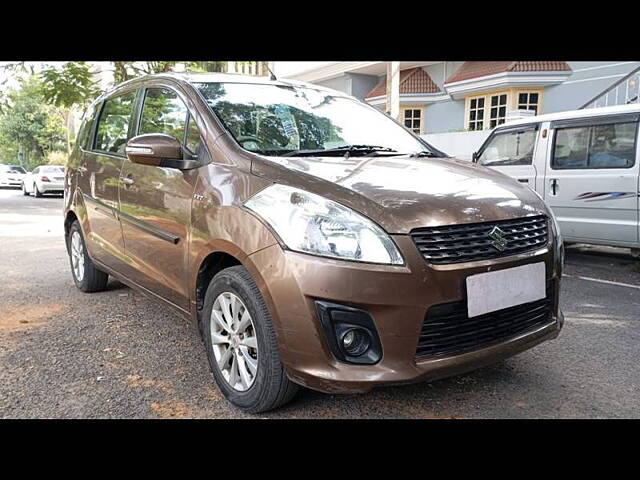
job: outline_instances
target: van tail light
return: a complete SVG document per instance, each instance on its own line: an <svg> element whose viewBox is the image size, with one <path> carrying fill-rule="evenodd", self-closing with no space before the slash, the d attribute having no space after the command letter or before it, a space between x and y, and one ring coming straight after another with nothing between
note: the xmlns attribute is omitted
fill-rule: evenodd
<svg viewBox="0 0 640 480"><path fill-rule="evenodd" d="M50 179L46 176L42 176L41 179L42 182L50 182Z"/></svg>

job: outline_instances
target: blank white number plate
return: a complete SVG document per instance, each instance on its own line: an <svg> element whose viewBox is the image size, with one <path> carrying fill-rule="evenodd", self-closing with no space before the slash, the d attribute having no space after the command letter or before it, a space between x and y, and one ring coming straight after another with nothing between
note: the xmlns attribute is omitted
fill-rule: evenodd
<svg viewBox="0 0 640 480"><path fill-rule="evenodd" d="M545 281L546 275L544 262L540 262L502 270L473 275L466 278L468 306L468 317L472 317L545 298L546 294Z"/></svg>

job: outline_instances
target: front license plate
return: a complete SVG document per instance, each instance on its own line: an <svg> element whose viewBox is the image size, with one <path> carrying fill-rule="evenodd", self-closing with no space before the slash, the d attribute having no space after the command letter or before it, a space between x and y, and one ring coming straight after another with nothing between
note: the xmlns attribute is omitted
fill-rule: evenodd
<svg viewBox="0 0 640 480"><path fill-rule="evenodd" d="M545 282L546 276L545 262L540 262L502 270L473 275L466 278L468 310L468 317L472 317L545 298L546 294Z"/></svg>

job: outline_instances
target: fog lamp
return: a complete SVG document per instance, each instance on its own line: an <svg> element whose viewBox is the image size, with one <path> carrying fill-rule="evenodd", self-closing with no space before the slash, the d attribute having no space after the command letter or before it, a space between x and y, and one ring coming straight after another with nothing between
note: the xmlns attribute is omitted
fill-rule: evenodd
<svg viewBox="0 0 640 480"><path fill-rule="evenodd" d="M370 345L370 335L365 329L353 328L346 331L342 337L342 347L349 356L357 357L365 353L368 349Z"/></svg>

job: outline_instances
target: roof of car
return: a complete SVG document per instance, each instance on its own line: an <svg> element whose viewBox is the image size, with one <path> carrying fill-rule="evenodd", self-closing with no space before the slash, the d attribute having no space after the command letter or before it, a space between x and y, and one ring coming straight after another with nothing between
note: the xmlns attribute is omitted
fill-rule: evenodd
<svg viewBox="0 0 640 480"><path fill-rule="evenodd" d="M568 119L592 117L603 115L610 115L630 113L640 113L640 104L636 103L634 104L613 106L559 112L534 116L520 118L506 122L499 128L517 125L545 122Z"/></svg>
<svg viewBox="0 0 640 480"><path fill-rule="evenodd" d="M171 78L186 81L190 83L240 83L266 85L297 86L310 88L328 93L334 96L350 98L355 98L345 93L318 85L296 80L285 79L271 80L270 77L222 73L180 73L171 72L165 73L146 75L142 77L137 77L128 81L118 84L103 93L97 100L106 96L125 85L131 83L136 83L154 78Z"/></svg>

